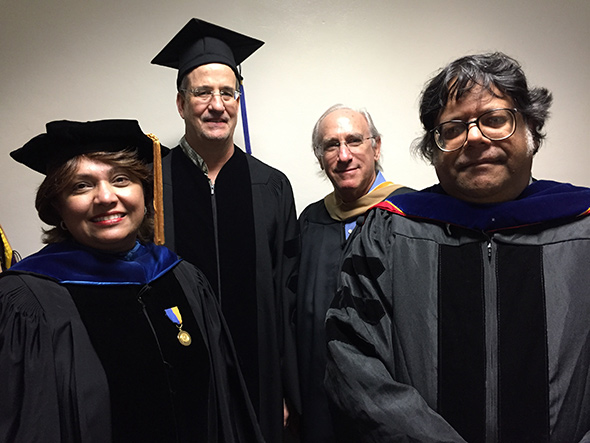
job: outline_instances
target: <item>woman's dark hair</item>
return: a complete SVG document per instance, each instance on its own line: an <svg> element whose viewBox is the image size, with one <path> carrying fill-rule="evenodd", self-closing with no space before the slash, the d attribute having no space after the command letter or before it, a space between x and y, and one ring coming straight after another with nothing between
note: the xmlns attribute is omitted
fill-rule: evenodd
<svg viewBox="0 0 590 443"><path fill-rule="evenodd" d="M499 52L465 56L454 61L445 67L433 78L428 82L422 93L420 105L420 119L425 131L422 137L413 145L413 150L424 158L432 163L435 149L437 149L431 130L436 126L440 115L450 100L458 100L471 91L474 87L482 87L495 96L507 97L511 99L531 130L536 153L546 135L542 132L552 101L552 94L545 88L533 88L529 89L526 78L519 63L511 57Z"/></svg>
<svg viewBox="0 0 590 443"><path fill-rule="evenodd" d="M35 202L35 207L41 220L54 228L43 230L42 242L47 244L60 242L71 238L70 232L62 228L58 209L59 200L62 194L66 190L73 179L81 159L85 158L121 168L141 182L143 190L145 206L147 211L139 230L138 237L141 242L150 242L153 238L153 177L150 168L142 161L138 159L135 150L125 150L113 152L96 152L85 154L75 157L48 171L46 177L37 190Z"/></svg>

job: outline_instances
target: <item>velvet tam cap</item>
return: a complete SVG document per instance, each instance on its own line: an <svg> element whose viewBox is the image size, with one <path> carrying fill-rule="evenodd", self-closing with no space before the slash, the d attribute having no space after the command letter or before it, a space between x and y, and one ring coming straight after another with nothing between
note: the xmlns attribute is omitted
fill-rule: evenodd
<svg viewBox="0 0 590 443"><path fill-rule="evenodd" d="M10 154L13 159L42 174L46 174L51 167L58 166L78 155L99 151L114 152L127 149L135 149L139 159L149 163L153 162L153 139L144 134L136 120L104 120L83 122L64 120L50 122L46 124L46 132L36 136L19 149L14 150ZM162 146L162 150L168 150Z"/></svg>

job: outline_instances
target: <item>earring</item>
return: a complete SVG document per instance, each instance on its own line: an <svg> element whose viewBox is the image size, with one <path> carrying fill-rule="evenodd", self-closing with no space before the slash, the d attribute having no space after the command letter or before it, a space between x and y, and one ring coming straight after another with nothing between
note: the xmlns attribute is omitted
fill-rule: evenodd
<svg viewBox="0 0 590 443"><path fill-rule="evenodd" d="M60 228L64 231L68 231L68 230L63 220L59 223Z"/></svg>
<svg viewBox="0 0 590 443"><path fill-rule="evenodd" d="M147 207L144 206L144 218L146 216L148 212Z"/></svg>

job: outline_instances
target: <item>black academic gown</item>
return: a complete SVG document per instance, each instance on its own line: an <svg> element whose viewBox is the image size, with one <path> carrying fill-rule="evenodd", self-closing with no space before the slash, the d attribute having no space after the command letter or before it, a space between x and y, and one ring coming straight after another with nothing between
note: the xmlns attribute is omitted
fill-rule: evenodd
<svg viewBox="0 0 590 443"><path fill-rule="evenodd" d="M309 205L302 213L299 218L301 237L301 252L297 298L297 344L302 406L301 432L302 442L309 443L326 443L335 441L324 385L324 376L326 365L326 336L324 326L325 317L337 289L341 257L347 242L344 231L346 223L353 221L357 217L344 221L338 221L331 218L322 199ZM413 192L412 188L402 187L395 190L391 195Z"/></svg>
<svg viewBox="0 0 590 443"><path fill-rule="evenodd" d="M166 245L176 251L180 256L203 270L219 299L233 339L252 402L257 412L261 428L268 443L281 441L283 422L283 397L295 411L299 405L293 314L295 309L294 275L296 270L298 253L298 232L292 188L286 176L235 147L235 153L219 172L213 190L204 174L177 146L163 160Z"/></svg>
<svg viewBox="0 0 590 443"><path fill-rule="evenodd" d="M146 261L140 258L120 272L116 270L119 259L88 250L69 261L85 262L83 272L64 272L64 255L72 251L52 247L51 252L35 258L53 262L47 266L38 261L31 265L26 259L15 269L2 274L0 280L0 380L0 441L21 442L43 441L84 442L134 441L151 442L249 442L262 440L235 358L235 354L217 303L204 276L190 264L179 261L168 253L155 254ZM192 335L193 343L185 348L176 339L178 328L162 312L170 305L178 306L183 317L183 328ZM114 269L112 280L101 280L85 272L95 270L102 276Z"/></svg>

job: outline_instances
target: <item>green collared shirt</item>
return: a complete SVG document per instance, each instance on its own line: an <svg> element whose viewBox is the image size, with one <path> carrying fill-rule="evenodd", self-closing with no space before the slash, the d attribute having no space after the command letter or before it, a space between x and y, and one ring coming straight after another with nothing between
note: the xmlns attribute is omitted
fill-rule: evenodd
<svg viewBox="0 0 590 443"><path fill-rule="evenodd" d="M191 147L183 135L179 143L180 147L184 153L198 168L202 170L205 175L208 176L208 167L205 162L203 158L193 149Z"/></svg>

